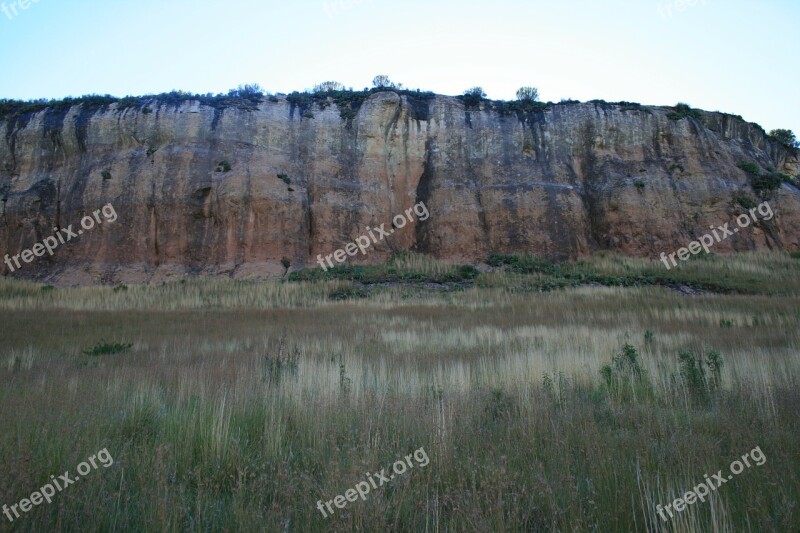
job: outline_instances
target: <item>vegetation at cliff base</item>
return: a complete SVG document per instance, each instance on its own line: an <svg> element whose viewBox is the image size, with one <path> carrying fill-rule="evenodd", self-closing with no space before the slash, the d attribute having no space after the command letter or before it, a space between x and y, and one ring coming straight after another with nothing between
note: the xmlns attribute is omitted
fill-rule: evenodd
<svg viewBox="0 0 800 533"><path fill-rule="evenodd" d="M534 293L568 289L588 285L599 285L609 287L660 287L728 294L800 295L800 265L785 254L758 254L727 257L710 254L696 257L674 269L666 270L660 261L631 258L611 253L600 253L578 261L556 262L531 254L492 254L484 261L492 270L483 272L470 265L454 265L425 256L406 252L396 255L385 262L374 265L357 265L348 263L324 270L317 266L292 272L287 278L291 282L328 281L348 281L359 287L358 297L381 293L383 284L403 283L430 284L450 284L450 290L463 290L469 287L500 289L512 293ZM771 276L754 275L750 270L754 264L777 273ZM746 205L753 200L744 194L736 198Z"/></svg>

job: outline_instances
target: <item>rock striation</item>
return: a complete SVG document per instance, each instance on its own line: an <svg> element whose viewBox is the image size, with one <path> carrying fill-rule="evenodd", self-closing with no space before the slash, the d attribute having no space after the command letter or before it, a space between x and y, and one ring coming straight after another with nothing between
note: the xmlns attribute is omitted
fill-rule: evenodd
<svg viewBox="0 0 800 533"><path fill-rule="evenodd" d="M387 224L418 202L425 202L431 217L407 225L354 261L379 262L402 250L412 250L457 262L480 262L490 254L531 252L557 260L582 257L604 249L654 259L662 252L672 252L744 211L745 199L762 202L753 186L755 176L739 165L753 162L765 176L785 176L777 189L762 191L776 215L714 246L717 253L764 249L800 251L800 192L792 178L800 174L799 154L768 137L761 128L732 115L697 111L677 117L674 108L620 104L567 102L530 108L421 93L379 91L354 104L276 96L264 99L247 109L213 106L198 99L172 103L155 100L129 108L115 103L96 110L80 105L55 107L0 119L6 140L0 146L0 259L32 246L105 205L112 204L119 219L103 224L13 272L3 263L3 274L69 285L78 284L158 282L189 274L229 276L239 279L265 279L316 263L318 254L328 255L379 224Z"/></svg>

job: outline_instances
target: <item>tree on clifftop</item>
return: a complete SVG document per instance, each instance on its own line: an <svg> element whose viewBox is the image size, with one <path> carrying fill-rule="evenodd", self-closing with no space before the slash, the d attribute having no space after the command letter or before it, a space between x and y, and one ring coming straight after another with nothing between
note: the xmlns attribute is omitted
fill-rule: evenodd
<svg viewBox="0 0 800 533"><path fill-rule="evenodd" d="M379 75L375 76L372 83L375 88L394 88L397 86L393 82L392 83L387 75Z"/></svg>
<svg viewBox="0 0 800 533"><path fill-rule="evenodd" d="M321 93L335 91L344 91L345 87L342 83L335 81L326 81L314 86L313 91L315 93Z"/></svg>
<svg viewBox="0 0 800 533"><path fill-rule="evenodd" d="M769 136L776 140L782 144L790 148L796 148L800 147L800 143L798 143L795 135L792 130L782 129L775 129L769 132Z"/></svg>
<svg viewBox="0 0 800 533"><path fill-rule="evenodd" d="M479 99L486 98L487 95L480 85L469 89L465 91L464 95L472 98Z"/></svg>
<svg viewBox="0 0 800 533"><path fill-rule="evenodd" d="M539 100L539 90L534 87L526 87L528 86L519 88L516 94L518 100L525 102L535 102Z"/></svg>
<svg viewBox="0 0 800 533"><path fill-rule="evenodd" d="M263 97L267 92L258 84L242 84L244 85L239 85L236 89L232 89L228 92L228 96L235 97L243 98L254 97Z"/></svg>

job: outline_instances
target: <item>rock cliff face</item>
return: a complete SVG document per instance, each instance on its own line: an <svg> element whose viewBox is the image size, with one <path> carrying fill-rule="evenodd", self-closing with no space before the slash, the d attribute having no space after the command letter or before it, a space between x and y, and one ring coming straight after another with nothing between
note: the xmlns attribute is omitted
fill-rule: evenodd
<svg viewBox="0 0 800 533"><path fill-rule="evenodd" d="M751 185L752 177L737 165L755 161L763 172L800 173L798 156L737 116L706 112L676 120L667 118L672 109L599 103L563 103L535 112L509 111L488 102L467 106L460 98L418 96L387 91L372 94L345 119L336 105L298 104L283 96L264 100L253 110L215 108L197 101L123 109L114 104L103 110L88 110L81 106L40 111L0 122L6 140L0 147L0 257L17 254L53 234L53 227L79 226L83 216L110 203L119 218L106 222L13 272L3 263L3 274L73 284L159 281L186 274L221 275L250 279L282 276L286 270L315 265L317 254L328 255L373 228L423 201L431 217L412 223L352 262L381 262L394 252L409 249L459 262L478 262L493 252L532 252L556 259L577 258L603 249L652 258L676 250L743 211L733 198L745 194L759 201ZM800 250L800 191L787 181L769 196L775 217L715 245L716 253L759 249Z"/></svg>

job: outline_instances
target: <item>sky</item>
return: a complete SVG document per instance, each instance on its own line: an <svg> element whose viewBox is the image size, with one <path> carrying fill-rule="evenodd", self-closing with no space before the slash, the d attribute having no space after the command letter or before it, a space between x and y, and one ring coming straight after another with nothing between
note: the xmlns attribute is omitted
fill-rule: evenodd
<svg viewBox="0 0 800 533"><path fill-rule="evenodd" d="M564 99L626 101L669 106L683 101L698 108L739 114L767 129L788 128L800 134L800 106L796 104L799 82L797 29L800 22L800 3L796 0L549 0L440 1L434 0L296 0L278 3L267 0L113 0L0 0L0 99L57 98L95 93L119 96L151 94L177 89L199 93L220 93L244 83L257 83L273 93L307 89L322 81L334 80L358 89L370 86L374 75L383 74L408 87L455 95L480 85L492 99L513 99L519 86L538 86L543 101Z"/></svg>

